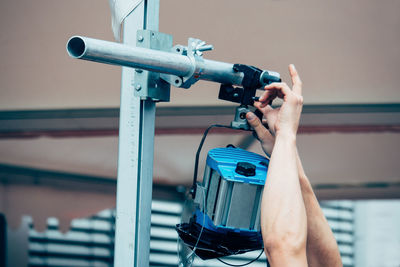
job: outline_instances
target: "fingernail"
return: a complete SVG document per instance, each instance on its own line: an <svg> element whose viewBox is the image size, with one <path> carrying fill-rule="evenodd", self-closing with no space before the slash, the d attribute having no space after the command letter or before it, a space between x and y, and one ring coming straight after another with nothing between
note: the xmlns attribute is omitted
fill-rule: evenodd
<svg viewBox="0 0 400 267"><path fill-rule="evenodd" d="M247 115L247 119L252 120L256 118L254 117L256 117L254 113L250 112L248 112Z"/></svg>
<svg viewBox="0 0 400 267"><path fill-rule="evenodd" d="M296 70L295 65L293 64L290 65L292 66L293 70Z"/></svg>

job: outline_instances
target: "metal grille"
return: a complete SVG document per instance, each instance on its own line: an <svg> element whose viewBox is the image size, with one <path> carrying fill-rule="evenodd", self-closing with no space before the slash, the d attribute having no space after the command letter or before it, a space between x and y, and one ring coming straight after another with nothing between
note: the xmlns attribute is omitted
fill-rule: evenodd
<svg viewBox="0 0 400 267"><path fill-rule="evenodd" d="M48 229L41 233L34 230L32 223L29 234L29 266L50 266L54 267L69 266L113 266L113 261L115 214L115 210L105 210L89 218L77 219L72 221L70 230L64 234L58 230L58 221L54 218L48 218ZM177 202L153 200L152 205L150 255L150 266L178 266L177 243L177 234L174 228L175 224L179 223L182 210L182 204ZM338 242L344 266L348 267L354 266L353 221L353 201L323 201L321 205ZM245 254L223 258L228 262L234 264L242 264L250 261L258 256L261 251L254 251ZM203 261L197 257L194 261L193 266L227 266L216 260ZM255 267L259 266L265 267L266 259L264 253L260 259L250 265Z"/></svg>
<svg viewBox="0 0 400 267"><path fill-rule="evenodd" d="M352 267L355 265L354 258L354 201L348 200L340 200L338 201L321 201L320 204L325 215L331 228L338 243L343 265L345 267Z"/></svg>
<svg viewBox="0 0 400 267"><path fill-rule="evenodd" d="M47 230L40 233L34 230L32 225L29 234L29 266L112 266L113 261L114 215L114 210L105 210L92 217L83 219L76 219L72 221L70 230L64 234L59 231L58 226L58 220L54 218L49 218L47 222L48 226Z"/></svg>

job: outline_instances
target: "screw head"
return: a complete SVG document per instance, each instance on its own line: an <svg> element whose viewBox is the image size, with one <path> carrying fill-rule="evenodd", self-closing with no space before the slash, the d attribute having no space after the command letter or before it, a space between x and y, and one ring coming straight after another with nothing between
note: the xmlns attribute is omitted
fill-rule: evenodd
<svg viewBox="0 0 400 267"><path fill-rule="evenodd" d="M135 89L136 91L140 91L142 87L140 86L142 85L138 84L135 86Z"/></svg>
<svg viewBox="0 0 400 267"><path fill-rule="evenodd" d="M140 37L139 35L137 40L140 42L143 42L144 38L144 37L140 35Z"/></svg>

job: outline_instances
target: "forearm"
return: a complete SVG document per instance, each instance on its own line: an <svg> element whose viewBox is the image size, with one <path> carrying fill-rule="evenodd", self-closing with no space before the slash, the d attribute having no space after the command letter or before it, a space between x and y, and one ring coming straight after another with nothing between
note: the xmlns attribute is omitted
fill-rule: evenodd
<svg viewBox="0 0 400 267"><path fill-rule="evenodd" d="M307 233L307 227L306 214L301 192L298 176L296 153L295 137L287 137L278 135L274 147L269 166L268 174L262 200L261 222L266 251L271 258L273 267L274 256L272 253L286 251L287 253L298 254L304 253L305 260L305 248ZM279 256L275 258L286 258Z"/></svg>
<svg viewBox="0 0 400 267"><path fill-rule="evenodd" d="M314 193L311 185L305 173L299 156L296 149L297 166L299 173L299 180L307 217L307 254L308 262L310 267L323 266L342 266L340 255L336 241L329 225L325 217Z"/></svg>

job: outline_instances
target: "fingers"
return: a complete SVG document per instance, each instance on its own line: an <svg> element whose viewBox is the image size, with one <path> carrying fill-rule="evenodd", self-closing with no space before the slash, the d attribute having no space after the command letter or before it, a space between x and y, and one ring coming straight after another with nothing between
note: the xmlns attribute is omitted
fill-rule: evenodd
<svg viewBox="0 0 400 267"><path fill-rule="evenodd" d="M292 89L285 83L272 83L264 87L265 91L264 92L259 99L258 101L253 104L260 110L271 104L271 103L276 97L292 102L292 100L296 102L302 103L302 82L294 65L290 63L289 67L289 71L293 85Z"/></svg>
<svg viewBox="0 0 400 267"><path fill-rule="evenodd" d="M269 133L273 136L275 133L275 126L274 124L276 120L277 113L273 114L274 113L273 111L279 112L280 108L275 108L277 109L272 108L270 105L264 106L262 107L260 102L255 102L254 105L259 111L261 111L264 116L263 115L262 123L267 129Z"/></svg>
<svg viewBox="0 0 400 267"><path fill-rule="evenodd" d="M268 103L254 102L253 106L257 108L257 110L259 110L266 118L267 113L271 110L273 110L271 106Z"/></svg>
<svg viewBox="0 0 400 267"><path fill-rule="evenodd" d="M291 78L293 86L293 92L299 95L303 94L302 93L302 82L294 65L292 64L290 64L289 67L289 71Z"/></svg>
<svg viewBox="0 0 400 267"><path fill-rule="evenodd" d="M255 102L254 102L253 106L260 110L262 113L262 111L261 107L262 103L258 101L257 101Z"/></svg>
<svg viewBox="0 0 400 267"><path fill-rule="evenodd" d="M255 131L259 139L262 141L264 138L272 136L270 133L264 126L258 117L252 112L248 112L246 115L246 118L250 125Z"/></svg>
<svg viewBox="0 0 400 267"><path fill-rule="evenodd" d="M278 94L279 93L275 90L268 90L266 88L264 92L259 99L259 102L263 105L261 106L265 106L271 102L277 97L279 97Z"/></svg>
<svg viewBox="0 0 400 267"><path fill-rule="evenodd" d="M279 94L283 95L283 96L288 94L292 91L291 90L287 84L283 82L279 83L272 83L266 86L265 87L264 89L268 91L270 91L275 90L279 97Z"/></svg>
<svg viewBox="0 0 400 267"><path fill-rule="evenodd" d="M287 95L291 93L291 89L289 87L286 83L271 83L271 84L265 87L265 91L261 97L259 98L259 102L261 102L261 107L264 107L268 105L271 101L277 97L282 99Z"/></svg>
<svg viewBox="0 0 400 267"><path fill-rule="evenodd" d="M277 97L276 91L272 90L266 90L261 96L258 101L258 103L262 104L271 102L271 101Z"/></svg>
<svg viewBox="0 0 400 267"><path fill-rule="evenodd" d="M269 104L265 105L262 104L264 103L258 102L254 102L254 107L255 107L259 110L264 114L265 117L266 115L269 111L273 110L273 109Z"/></svg>

